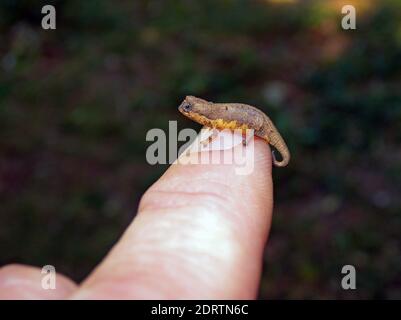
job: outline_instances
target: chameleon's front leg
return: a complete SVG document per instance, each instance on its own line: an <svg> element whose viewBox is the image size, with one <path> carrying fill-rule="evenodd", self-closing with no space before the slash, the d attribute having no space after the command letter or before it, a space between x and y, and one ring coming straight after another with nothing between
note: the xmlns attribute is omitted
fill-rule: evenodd
<svg viewBox="0 0 401 320"><path fill-rule="evenodd" d="M207 138L201 141L202 146L205 146L212 142L212 141L216 139L219 134L219 130L215 128L212 128L204 126L201 130L205 130L212 131L212 134ZM247 146L247 132L245 128L241 133L242 135L242 144L243 146Z"/></svg>
<svg viewBox="0 0 401 320"><path fill-rule="evenodd" d="M197 145L205 148L205 147L210 143L218 136L219 132L217 129L204 126L201 130L201 131L197 139L199 139L197 143ZM192 147L195 147L195 151L199 149L194 145L187 148L185 155L187 158L194 149ZM207 135L206 139L203 135ZM210 130L211 132L210 136L209 134Z"/></svg>
<svg viewBox="0 0 401 320"><path fill-rule="evenodd" d="M204 126L202 129L203 130L212 131L212 133L209 137L205 139L200 142L203 147L207 146L210 143L215 139L216 139L219 133L219 129L218 131L217 129Z"/></svg>

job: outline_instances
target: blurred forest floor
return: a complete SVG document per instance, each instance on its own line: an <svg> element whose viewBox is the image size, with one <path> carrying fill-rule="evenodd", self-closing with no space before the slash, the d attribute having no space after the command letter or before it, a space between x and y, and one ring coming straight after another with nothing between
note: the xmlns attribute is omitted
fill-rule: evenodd
<svg viewBox="0 0 401 320"><path fill-rule="evenodd" d="M180 127L200 128L179 115L176 108L185 95L192 94L212 101L249 103L258 106L269 114L288 142L293 160L287 169L274 171L275 193L275 210L270 238L266 251L260 298L401 298L401 4L399 0L333 1L211 1L54 1L57 11L57 31L41 30L40 2L1 0L0 10L0 265L16 262L38 265L52 264L60 271L79 281L101 260L134 216L137 204L143 192L167 167L146 164L146 131L156 127L167 129L169 120L178 120ZM341 267L352 263L357 269L357 291L348 292L341 289ZM357 30L341 30L341 5L354 4L357 10Z"/></svg>

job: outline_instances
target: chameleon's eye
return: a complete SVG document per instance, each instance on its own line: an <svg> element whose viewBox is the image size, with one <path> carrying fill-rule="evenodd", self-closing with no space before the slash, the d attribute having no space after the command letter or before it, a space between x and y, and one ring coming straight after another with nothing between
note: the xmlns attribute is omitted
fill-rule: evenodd
<svg viewBox="0 0 401 320"><path fill-rule="evenodd" d="M191 105L188 103L186 103L183 105L183 109L186 111L190 111L191 109Z"/></svg>

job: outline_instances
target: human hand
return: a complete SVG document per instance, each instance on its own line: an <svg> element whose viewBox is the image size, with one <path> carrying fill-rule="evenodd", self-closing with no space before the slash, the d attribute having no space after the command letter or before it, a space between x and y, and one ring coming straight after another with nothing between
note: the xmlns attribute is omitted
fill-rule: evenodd
<svg viewBox="0 0 401 320"><path fill-rule="evenodd" d="M172 165L165 173L143 196L139 205L138 214L109 254L79 286L64 276L57 274L57 286L55 290L42 290L40 269L21 265L9 265L0 269L0 299L203 299L256 299L261 272L263 251L270 227L273 201L271 167L272 163L270 147L260 139L255 139L254 151L254 170L248 175L237 175L235 171L236 165L218 164L187 165L179 164ZM212 152L231 152L230 150ZM245 147L239 144L238 149Z"/></svg>

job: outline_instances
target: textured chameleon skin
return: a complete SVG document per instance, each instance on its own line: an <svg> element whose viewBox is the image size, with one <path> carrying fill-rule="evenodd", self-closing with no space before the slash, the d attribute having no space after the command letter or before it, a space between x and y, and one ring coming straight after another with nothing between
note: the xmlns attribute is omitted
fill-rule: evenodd
<svg viewBox="0 0 401 320"><path fill-rule="evenodd" d="M277 150L281 154L282 160L278 162L273 151L273 162L275 166L282 167L286 166L289 162L290 158L290 153L285 142L269 117L262 111L250 105L237 103L214 103L192 96L187 96L178 108L180 112L190 119L207 127L223 130L224 129L240 129L244 130L249 129L253 129L255 135L263 139Z"/></svg>

